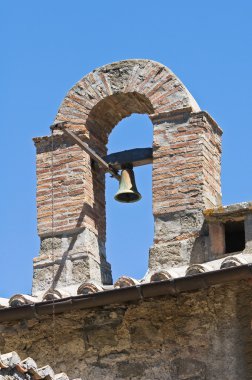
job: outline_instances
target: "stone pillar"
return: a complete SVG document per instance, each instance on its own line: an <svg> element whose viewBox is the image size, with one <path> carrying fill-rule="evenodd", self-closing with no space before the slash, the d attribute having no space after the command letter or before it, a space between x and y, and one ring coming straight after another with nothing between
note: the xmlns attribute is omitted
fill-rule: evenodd
<svg viewBox="0 0 252 380"><path fill-rule="evenodd" d="M225 246L225 228L224 223L220 222L210 222L209 225L209 230L210 250L210 255L209 259L216 259L220 258L224 256L226 247Z"/></svg>
<svg viewBox="0 0 252 380"><path fill-rule="evenodd" d="M153 159L153 212L155 220L155 227L154 246L150 249L149 264L149 270L156 270L166 267L185 265L191 263L206 261L207 257L206 237L207 233L204 224L203 210L221 205L220 170L221 148L221 130L210 116L205 112L191 113L185 109L176 112L172 112L151 116L154 126Z"/></svg>
<svg viewBox="0 0 252 380"><path fill-rule="evenodd" d="M98 283L111 284L112 280L110 264L106 261L105 244L106 235L105 224L105 214L104 173L98 169L93 170L91 166L90 157L64 135L60 133L55 135L52 143L52 137L48 136L34 139L37 152L37 207L38 231L41 241L40 257L34 258L33 295L51 288L54 276L54 286L58 288L75 287L86 281L92 280Z"/></svg>

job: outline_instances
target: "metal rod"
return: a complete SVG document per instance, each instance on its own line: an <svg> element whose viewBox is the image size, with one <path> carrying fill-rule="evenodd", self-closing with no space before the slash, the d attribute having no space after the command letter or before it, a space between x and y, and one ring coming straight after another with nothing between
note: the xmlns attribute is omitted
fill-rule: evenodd
<svg viewBox="0 0 252 380"><path fill-rule="evenodd" d="M68 129L67 128L65 123L59 123L52 126L51 125L51 129L59 129L63 131L75 141L92 159L97 162L99 166L103 168L105 171L110 173L112 177L116 178L119 182L120 180L120 175L118 174L116 169L114 169L105 161L93 150L84 142L73 132Z"/></svg>

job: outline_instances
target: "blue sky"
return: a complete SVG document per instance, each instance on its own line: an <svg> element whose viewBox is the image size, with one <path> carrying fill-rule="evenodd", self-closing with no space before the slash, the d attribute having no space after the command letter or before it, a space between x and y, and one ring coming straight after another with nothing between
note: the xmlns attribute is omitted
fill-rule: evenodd
<svg viewBox="0 0 252 380"><path fill-rule="evenodd" d="M110 62L131 58L146 58L161 62L170 68L184 83L204 110L208 111L224 131L223 142L222 179L223 204L252 200L251 152L252 92L252 30L251 25L252 1L210 1L128 0L124 2L114 1L56 0L30 1L8 0L0 3L1 73L1 188L0 250L1 266L0 297L9 296L15 293L30 293L32 277L32 258L38 255L39 245L36 228L35 186L35 151L31 137L49 134L49 127L66 92L82 77L95 68ZM143 195L143 201L126 207L113 201L113 195L117 188L117 183L108 178L107 202L108 210L108 231L107 256L112 265L114 280L123 274L142 278L147 266L148 250L151 244L153 235L153 222L151 212L151 175L150 166L136 170L138 188ZM146 115L134 115L119 124L111 134L109 149L113 151L139 146L150 146L152 137L151 124Z"/></svg>

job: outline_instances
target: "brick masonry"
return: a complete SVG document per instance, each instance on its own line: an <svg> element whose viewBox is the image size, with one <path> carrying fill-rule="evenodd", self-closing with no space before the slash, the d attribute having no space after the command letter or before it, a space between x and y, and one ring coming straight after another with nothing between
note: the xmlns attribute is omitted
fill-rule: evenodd
<svg viewBox="0 0 252 380"><path fill-rule="evenodd" d="M208 232L204 222L203 210L207 208L213 208L221 205L220 163L221 155L221 130L206 112L193 112L180 111L151 116L154 125L153 160L153 212L155 220L155 228L154 245L150 251L149 266L150 270L173 266L177 266L208 261Z"/></svg>
<svg viewBox="0 0 252 380"><path fill-rule="evenodd" d="M69 128L73 130L93 149L100 155L105 155L108 136L118 122L133 113L144 113L149 115L153 123L153 147L154 151L153 168L153 213L155 221L155 240L150 252L149 269L152 270L194 262L201 262L205 260L205 244L201 237L203 226L202 210L207 207L213 207L220 204L220 141L221 131L208 114L201 112L196 102L182 83L170 70L159 63L147 60L127 60L108 65L95 70L83 78L69 91L59 109L54 123L67 121ZM34 139L37 151L37 188L38 232L41 239L41 249L39 257L34 259L34 278L33 293L44 290L52 281L52 243L52 200L53 212L54 255L59 260L64 257L57 269L57 286L75 286L79 280L91 280L109 285L112 281L110 265L106 260L105 244L106 240L105 177L103 171L92 167L90 157L59 131L55 131L53 139L49 136Z"/></svg>

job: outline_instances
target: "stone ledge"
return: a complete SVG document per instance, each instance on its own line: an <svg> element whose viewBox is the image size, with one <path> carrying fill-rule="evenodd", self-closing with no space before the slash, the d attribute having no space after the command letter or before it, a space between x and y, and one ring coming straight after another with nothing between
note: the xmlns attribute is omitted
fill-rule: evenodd
<svg viewBox="0 0 252 380"><path fill-rule="evenodd" d="M243 203L239 203L226 206L222 206L215 208L207 209L203 211L204 216L207 221L215 221L220 220L225 221L235 219L241 217L245 215L252 214L252 202L241 202Z"/></svg>

